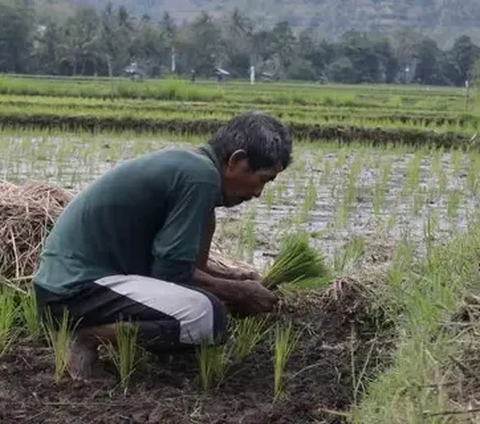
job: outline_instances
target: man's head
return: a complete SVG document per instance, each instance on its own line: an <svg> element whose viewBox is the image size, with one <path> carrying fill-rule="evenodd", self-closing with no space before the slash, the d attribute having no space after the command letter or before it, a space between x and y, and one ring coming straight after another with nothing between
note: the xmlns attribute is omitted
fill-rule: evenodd
<svg viewBox="0 0 480 424"><path fill-rule="evenodd" d="M266 183L274 180L278 173L286 169L291 162L292 141L288 130L274 117L257 112L249 112L235 117L212 138L209 142L222 164L222 179L224 202L224 206L229 207L237 205L254 197L260 196Z"/></svg>

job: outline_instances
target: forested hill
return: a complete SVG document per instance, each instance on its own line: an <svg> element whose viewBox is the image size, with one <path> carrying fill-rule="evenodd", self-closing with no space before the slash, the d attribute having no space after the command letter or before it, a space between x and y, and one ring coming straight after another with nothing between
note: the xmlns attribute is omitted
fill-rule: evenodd
<svg viewBox="0 0 480 424"><path fill-rule="evenodd" d="M191 19L201 11L207 11L216 16L231 11L236 7L259 23L272 24L281 20L287 20L294 27L313 27L326 37L335 37L351 30L385 32L392 28L407 27L420 31L436 40L441 45L449 44L460 34L470 35L475 41L480 41L480 0L35 0L41 8L51 13L52 7L63 12L68 12L68 6L93 5L103 9L109 1L116 7L124 5L128 11L139 17L147 14L154 18L158 18L166 11L179 20Z"/></svg>

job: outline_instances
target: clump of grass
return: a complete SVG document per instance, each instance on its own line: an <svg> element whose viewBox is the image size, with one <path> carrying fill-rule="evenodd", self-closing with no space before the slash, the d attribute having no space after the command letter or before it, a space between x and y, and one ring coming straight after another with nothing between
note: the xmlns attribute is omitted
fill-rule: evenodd
<svg viewBox="0 0 480 424"><path fill-rule="evenodd" d="M264 282L265 286L272 289L283 283L294 283L304 279L325 277L329 272L328 268L325 263L325 258L320 252L310 246L308 241L308 237L306 233L299 232L285 237L281 244L280 251L274 262L267 271L265 275Z"/></svg>
<svg viewBox="0 0 480 424"><path fill-rule="evenodd" d="M438 182L438 193L441 194L445 192L447 188L448 182L448 178L447 174L443 168L439 171Z"/></svg>
<svg viewBox="0 0 480 424"><path fill-rule="evenodd" d="M314 162L317 164L321 164L323 159L324 154L323 150L319 149L316 152L314 159Z"/></svg>
<svg viewBox="0 0 480 424"><path fill-rule="evenodd" d="M109 351L120 378L120 385L125 392L127 390L132 376L143 357L142 351L138 344L138 325L128 322L118 322L116 325L116 349L111 343L106 347Z"/></svg>
<svg viewBox="0 0 480 424"><path fill-rule="evenodd" d="M266 206L269 211L272 209L275 199L275 193L273 187L268 187L265 191L265 195L264 197Z"/></svg>
<svg viewBox="0 0 480 424"><path fill-rule="evenodd" d="M14 331L18 311L16 301L16 293L11 289L7 287L0 287L0 356L4 353L15 338Z"/></svg>
<svg viewBox="0 0 480 424"><path fill-rule="evenodd" d="M317 199L317 191L313 178L310 178L307 184L303 206L306 212L313 210L315 207Z"/></svg>
<svg viewBox="0 0 480 424"><path fill-rule="evenodd" d="M461 202L461 193L455 190L451 190L453 191L450 191L447 197L447 214L449 218L454 218L456 215Z"/></svg>
<svg viewBox="0 0 480 424"><path fill-rule="evenodd" d="M219 344L213 343L208 339L203 339L198 347L196 347L196 354L199 367L199 375L202 387L204 391L209 391L213 386L216 381L221 382L225 375L230 362L230 347L226 344Z"/></svg>
<svg viewBox="0 0 480 424"><path fill-rule="evenodd" d="M360 405L353 410L353 422L370 423L439 422L464 422L451 417L458 411L462 414L469 411L467 405L454 405L449 398L450 391L444 390L446 381L464 381L465 375L459 378L455 370L462 355L465 351L465 341L462 336L471 337L463 328L446 331L468 292L475 293L478 289L479 270L477 261L480 244L480 233L477 218L465 231L459 232L449 241L432 245L429 255L424 258L419 256L405 268L402 290L396 290L389 296L402 306L400 313L392 317L398 327L399 338L391 366L371 383Z"/></svg>
<svg viewBox="0 0 480 424"><path fill-rule="evenodd" d="M293 330L292 322L284 326L277 323L274 333L273 349L274 351L274 396L276 400L281 394L283 390L283 382L286 365L293 351L298 340L298 334L296 337Z"/></svg>
<svg viewBox="0 0 480 424"><path fill-rule="evenodd" d="M386 222L385 227L386 232L390 232L394 227L397 221L397 218L398 206L395 204L391 212L388 217Z"/></svg>
<svg viewBox="0 0 480 424"><path fill-rule="evenodd" d="M413 200L412 211L414 216L419 216L422 208L425 202L424 192L421 190L417 191L413 194Z"/></svg>
<svg viewBox="0 0 480 424"><path fill-rule="evenodd" d="M324 184L325 183L329 180L332 169L332 165L331 161L327 159L325 162L324 166L323 175L321 176L320 183Z"/></svg>
<svg viewBox="0 0 480 424"><path fill-rule="evenodd" d="M387 186L391 176L392 166L392 161L393 160L389 159L382 165L381 174L381 183L383 187Z"/></svg>
<svg viewBox="0 0 480 424"><path fill-rule="evenodd" d="M432 175L435 175L440 174L439 173L442 168L442 158L444 153L444 149L442 148L434 149L431 165L430 171Z"/></svg>
<svg viewBox="0 0 480 424"><path fill-rule="evenodd" d="M345 226L348 220L351 210L350 194L347 190L341 199L337 199L335 210L334 224L336 228L341 228Z"/></svg>
<svg viewBox="0 0 480 424"><path fill-rule="evenodd" d="M462 151L460 149L456 149L452 151L451 156L452 169L453 173L454 173L458 174L462 168L464 155Z"/></svg>
<svg viewBox="0 0 480 424"><path fill-rule="evenodd" d="M343 272L348 266L356 261L360 257L364 254L365 248L365 240L362 236L358 236L349 241L345 246L334 254L334 265L333 265L335 272Z"/></svg>
<svg viewBox="0 0 480 424"><path fill-rule="evenodd" d="M256 243L255 234L255 210L251 209L246 215L241 230L241 234L238 240L237 251L237 256L242 259L247 258L251 263L253 259L253 254L255 247Z"/></svg>
<svg viewBox="0 0 480 424"><path fill-rule="evenodd" d="M21 295L20 305L20 309L21 317L23 324L26 329L31 337L36 337L40 334L41 330L41 324L37 306L37 303L35 293L33 289L29 289L26 293Z"/></svg>
<svg viewBox="0 0 480 424"><path fill-rule="evenodd" d="M414 254L412 245L405 234L397 247L393 258L392 263L387 272L387 281L392 292L399 294L403 291L403 285L405 276L414 258Z"/></svg>
<svg viewBox="0 0 480 424"><path fill-rule="evenodd" d="M276 199L274 199L278 202L281 202L284 193L286 189L286 181L280 178L276 184Z"/></svg>
<svg viewBox="0 0 480 424"><path fill-rule="evenodd" d="M372 207L374 215L378 216L381 210L385 203L385 192L379 184L377 184L374 191L372 201Z"/></svg>
<svg viewBox="0 0 480 424"><path fill-rule="evenodd" d="M379 214L381 209L385 206L387 189L391 174L392 164L390 160L382 165L380 176L380 180L375 184L375 187L372 204L373 210L375 215Z"/></svg>
<svg viewBox="0 0 480 424"><path fill-rule="evenodd" d="M362 159L360 155L358 155L353 162L351 166L348 178L348 184L346 190L345 198L346 203L350 204L356 199L357 193L357 182L362 169Z"/></svg>
<svg viewBox="0 0 480 424"><path fill-rule="evenodd" d="M232 356L235 361L241 361L249 355L262 340L268 331L267 321L265 317L255 317L248 317L234 321L232 334L234 343L232 350Z"/></svg>
<svg viewBox="0 0 480 424"><path fill-rule="evenodd" d="M49 312L45 314L45 321L43 322L46 338L54 353L54 363L55 369L54 374L55 382L59 384L67 368L71 348L73 329L71 323L70 315L68 310L64 309L60 322L55 323L52 316Z"/></svg>
<svg viewBox="0 0 480 424"><path fill-rule="evenodd" d="M409 194L413 192L418 186L420 182L421 167L422 157L422 153L419 149L414 155L407 167L407 174L403 190L403 194Z"/></svg>
<svg viewBox="0 0 480 424"><path fill-rule="evenodd" d="M478 156L470 156L470 161L467 173L466 182L466 186L469 191L474 195L478 194L479 185L479 181L478 174L480 166L480 161Z"/></svg>
<svg viewBox="0 0 480 424"><path fill-rule="evenodd" d="M337 165L336 163L337 168L341 169L346 163L347 155L348 155L348 151L346 147L345 147L341 149L340 150L337 157Z"/></svg>
<svg viewBox="0 0 480 424"><path fill-rule="evenodd" d="M431 245L431 244L435 239L436 230L438 229L439 223L438 213L434 210L430 210L428 213L426 222L424 225L424 238L428 249Z"/></svg>

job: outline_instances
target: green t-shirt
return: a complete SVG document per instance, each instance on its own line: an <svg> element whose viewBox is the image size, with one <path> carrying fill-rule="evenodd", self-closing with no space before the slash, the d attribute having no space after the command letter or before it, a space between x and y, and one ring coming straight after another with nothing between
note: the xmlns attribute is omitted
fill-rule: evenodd
<svg viewBox="0 0 480 424"><path fill-rule="evenodd" d="M222 204L221 176L219 163L210 147L206 145L197 150L165 149L126 161L107 172L74 198L59 217L46 240L35 279L35 283L54 293L69 294L79 288L83 282L90 282L109 275L120 274L131 274L147 276L178 283L190 283L206 222L215 207Z"/></svg>

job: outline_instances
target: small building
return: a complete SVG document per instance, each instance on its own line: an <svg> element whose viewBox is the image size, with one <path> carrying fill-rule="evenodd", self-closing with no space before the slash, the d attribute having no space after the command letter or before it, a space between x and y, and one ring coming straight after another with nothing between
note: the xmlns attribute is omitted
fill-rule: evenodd
<svg viewBox="0 0 480 424"><path fill-rule="evenodd" d="M138 64L137 62L133 62L123 70L125 73L130 76L131 79L135 81L139 81L143 80L146 76L145 73Z"/></svg>
<svg viewBox="0 0 480 424"><path fill-rule="evenodd" d="M221 82L225 80L230 74L229 72L225 70L218 67L215 67L214 69L214 73L216 77L218 82Z"/></svg>

